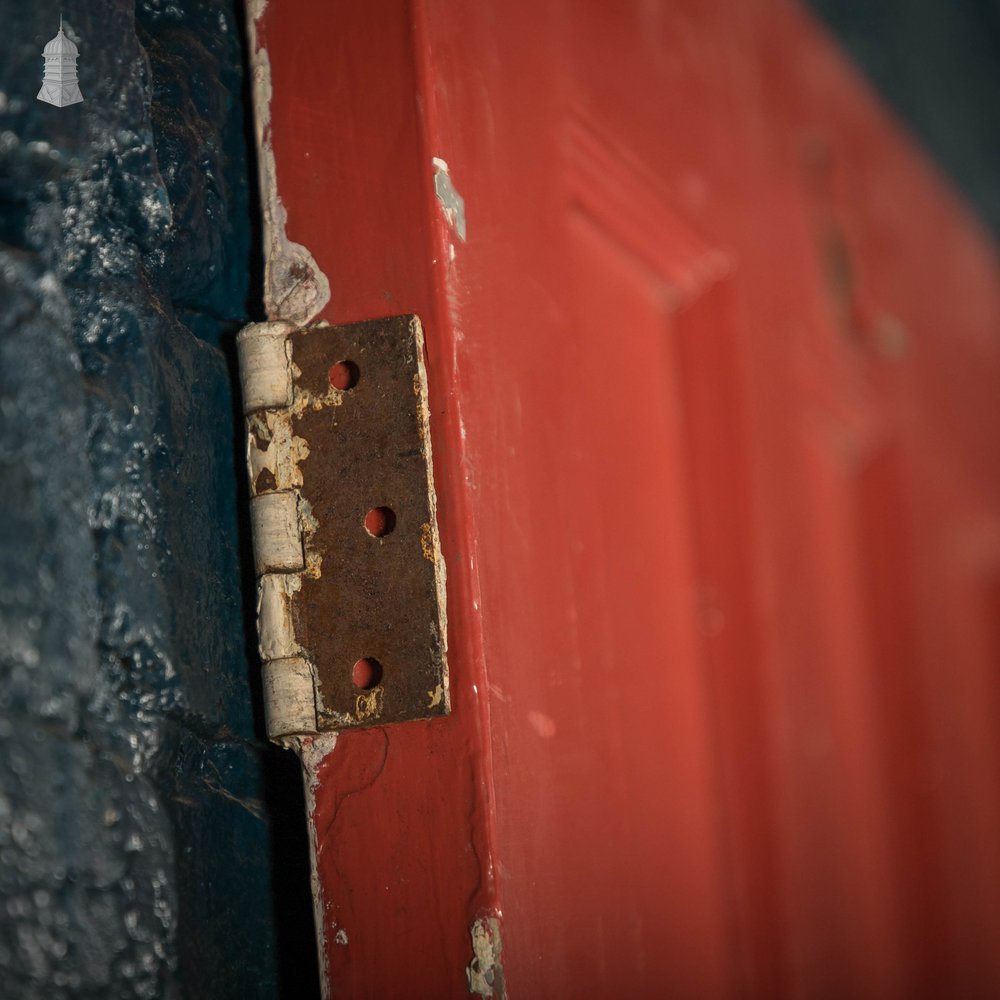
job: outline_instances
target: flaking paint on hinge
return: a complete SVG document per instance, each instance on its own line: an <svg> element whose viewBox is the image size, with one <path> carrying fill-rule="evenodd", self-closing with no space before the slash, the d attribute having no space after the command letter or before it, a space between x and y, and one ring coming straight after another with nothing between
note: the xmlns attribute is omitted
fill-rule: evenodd
<svg viewBox="0 0 1000 1000"><path fill-rule="evenodd" d="M286 235L287 213L278 193L276 165L271 136L271 114L272 86L269 57L266 49L259 45L257 23L266 6L266 0L247 0L249 45L260 194L263 220L265 264L264 293L266 311L269 319L283 319L299 325L310 322L330 301L330 283L306 247L289 240Z"/></svg>
<svg viewBox="0 0 1000 1000"><path fill-rule="evenodd" d="M298 492L303 479L299 465L309 454L308 442L294 433L289 407L293 394L289 336L294 327L282 320L247 326L237 338L247 437L247 461L251 498L251 517L258 582L257 618L266 721L269 738L282 745L295 746L297 738L317 731L322 702L314 664L296 640L291 605L292 597L301 590L303 577L318 578L321 573L321 556L310 545L317 526L310 504Z"/></svg>
<svg viewBox="0 0 1000 1000"><path fill-rule="evenodd" d="M262 576L258 583L257 621L258 627L258 647L262 662L301 656L303 651L295 639L290 603L291 595L301 589L301 575L292 573L270 573Z"/></svg>
<svg viewBox="0 0 1000 1000"><path fill-rule="evenodd" d="M237 343L246 426L251 519L258 584L258 622L268 736L277 742L318 732L447 714L450 708L446 659L446 570L440 551L421 326L415 316L399 316L344 326L318 324L297 328L285 320L251 324L238 334ZM364 416L373 406L411 444L420 444L384 458L392 498L411 517L408 527L389 542L368 542L346 491L324 492L323 483L341 474L336 463L351 451L350 463L370 462ZM406 600L420 602L428 631L387 627L372 638L366 631L371 606L390 615ZM329 384L330 358L362 357L366 376L357 395ZM360 655L377 651L389 666L371 688L359 689L347 671ZM343 581L317 591L324 572L324 553L333 553ZM351 590L349 582L369 576L379 567L379 585L364 591ZM354 428L340 437L337 453L319 447L336 428ZM357 648L359 634L365 644L379 643L377 650ZM401 568L408 583L402 591L396 583ZM370 547L387 553L373 563ZM372 392L380 385L395 386L394 392ZM340 622L339 633L328 630L331 619ZM344 573L344 560L352 560L353 571Z"/></svg>
<svg viewBox="0 0 1000 1000"><path fill-rule="evenodd" d="M302 538L305 564L303 576L318 580L322 575L322 554L316 551L313 545L313 539L318 529L318 523L312 511L312 505L304 497L300 496L298 508L299 520L299 526Z"/></svg>
<svg viewBox="0 0 1000 1000"><path fill-rule="evenodd" d="M302 486L302 474L298 464L309 456L308 442L292 433L292 415L287 411L263 410L249 415L247 419L247 459L248 471L255 496L271 490L285 491Z"/></svg>
<svg viewBox="0 0 1000 1000"><path fill-rule="evenodd" d="M506 996L503 971L501 960L502 945L499 920L495 915L477 919L473 924L470 931L473 953L473 958L466 970L469 992L475 995L503 1000Z"/></svg>

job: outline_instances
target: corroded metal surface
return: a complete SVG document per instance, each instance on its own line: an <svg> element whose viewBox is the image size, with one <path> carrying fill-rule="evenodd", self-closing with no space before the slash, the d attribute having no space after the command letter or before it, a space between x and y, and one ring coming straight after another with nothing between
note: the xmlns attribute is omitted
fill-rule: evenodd
<svg viewBox="0 0 1000 1000"><path fill-rule="evenodd" d="M261 371L247 364L265 337L271 339L269 364L286 364L290 377L284 406L252 410L248 415L248 457L258 569L261 575L260 626L269 732L273 739L447 714L449 706L445 650L444 573L436 523L421 326L415 316L402 316L342 326L320 325L286 330L274 324L248 328L241 337L247 400L252 400ZM311 666L315 713L305 699L310 684L305 665ZM294 694L296 711L285 702Z"/></svg>
<svg viewBox="0 0 1000 1000"><path fill-rule="evenodd" d="M421 370L422 335L416 318L406 316L350 325L299 331L292 335L292 362L299 370L293 412L295 433L309 443L310 455L301 463L304 495L311 506L316 529L305 545L323 559L314 576L306 575L295 608L298 639L318 669L320 727L333 729L439 715L448 711L447 682L436 567L441 562L432 492L429 488L425 377ZM372 657L382 668L381 682L360 690L351 675L356 661ZM330 367L343 362L356 366L356 383L351 389L330 391ZM365 527L367 512L381 508L390 510L396 524L379 538Z"/></svg>

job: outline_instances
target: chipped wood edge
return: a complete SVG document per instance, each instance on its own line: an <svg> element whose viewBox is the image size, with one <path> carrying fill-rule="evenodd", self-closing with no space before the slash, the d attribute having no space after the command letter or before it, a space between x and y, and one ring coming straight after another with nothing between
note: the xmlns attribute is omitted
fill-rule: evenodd
<svg viewBox="0 0 1000 1000"><path fill-rule="evenodd" d="M259 43L258 22L265 12L266 0L247 0L247 26L259 187L262 208L265 263L264 294L266 313L271 320L285 319L301 326L315 318L328 303L331 297L329 281L307 248L287 238L287 211L279 195L276 162L272 144L271 121L272 82L268 51Z"/></svg>
<svg viewBox="0 0 1000 1000"><path fill-rule="evenodd" d="M287 743L298 754L302 768L308 825L311 881L313 910L320 976L321 996L325 1000L330 996L329 957L326 940L327 928L325 894L318 864L320 849L319 832L314 818L316 814L316 795L321 779L321 770L327 758L334 750L337 740L337 733L328 733L318 736L290 737Z"/></svg>
<svg viewBox="0 0 1000 1000"><path fill-rule="evenodd" d="M443 702L446 715L451 711L450 690L450 674L447 653L447 571L440 540L430 426L430 412L427 375L424 357L424 338L422 325L418 317L413 316L410 321L410 330L413 336L417 368L417 379L414 387L418 403L418 430L427 476L429 522L423 526L421 541L424 556L434 564L438 615L437 627L441 653L441 682L435 690L428 692L428 708L434 708Z"/></svg>

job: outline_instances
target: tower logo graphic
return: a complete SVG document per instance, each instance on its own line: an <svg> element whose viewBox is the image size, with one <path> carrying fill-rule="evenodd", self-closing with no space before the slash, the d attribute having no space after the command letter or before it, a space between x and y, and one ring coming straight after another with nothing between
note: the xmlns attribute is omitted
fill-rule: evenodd
<svg viewBox="0 0 1000 1000"><path fill-rule="evenodd" d="M78 48L63 32L61 15L58 34L46 44L43 51L44 61L44 74L42 86L37 96L38 100L60 107L82 102L84 100L78 84L76 63L78 56Z"/></svg>

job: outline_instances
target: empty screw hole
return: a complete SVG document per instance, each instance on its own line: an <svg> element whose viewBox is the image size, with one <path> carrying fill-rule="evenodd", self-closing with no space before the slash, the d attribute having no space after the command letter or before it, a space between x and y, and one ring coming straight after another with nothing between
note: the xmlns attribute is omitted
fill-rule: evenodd
<svg viewBox="0 0 1000 1000"><path fill-rule="evenodd" d="M388 507L380 506L371 509L365 516L364 525L368 533L373 537L380 538L388 534L394 529L396 520L394 512Z"/></svg>
<svg viewBox="0 0 1000 1000"><path fill-rule="evenodd" d="M331 386L339 390L350 390L357 384L360 373L357 365L350 361L344 360L333 365L329 371L329 379Z"/></svg>
<svg viewBox="0 0 1000 1000"><path fill-rule="evenodd" d="M381 681L384 670L378 660L369 657L356 660L352 670L352 681L357 688L363 690L370 690L376 687Z"/></svg>

